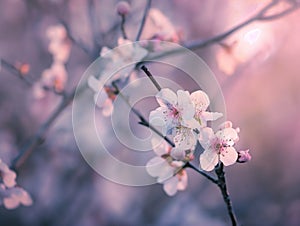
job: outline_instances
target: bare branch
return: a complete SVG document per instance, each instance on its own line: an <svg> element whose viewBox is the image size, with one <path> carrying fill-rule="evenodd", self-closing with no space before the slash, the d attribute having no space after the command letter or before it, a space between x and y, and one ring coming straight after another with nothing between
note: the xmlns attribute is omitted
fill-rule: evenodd
<svg viewBox="0 0 300 226"><path fill-rule="evenodd" d="M142 19L137 35L135 41L139 41L143 31L145 25L146 19L148 15L148 13L150 9L152 0L147 0L147 4L146 4Z"/></svg>

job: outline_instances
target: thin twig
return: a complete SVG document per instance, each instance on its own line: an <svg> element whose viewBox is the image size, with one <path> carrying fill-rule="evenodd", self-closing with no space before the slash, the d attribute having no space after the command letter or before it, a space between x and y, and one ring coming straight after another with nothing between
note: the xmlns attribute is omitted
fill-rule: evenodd
<svg viewBox="0 0 300 226"><path fill-rule="evenodd" d="M8 70L13 74L17 76L19 78L26 83L26 85L31 86L35 83L27 76L29 76L28 74L24 75L19 71L17 67L7 61L3 59L0 59L0 63Z"/></svg>
<svg viewBox="0 0 300 226"><path fill-rule="evenodd" d="M198 173L205 177L209 180L215 184L218 184L218 180L209 175L203 171L199 169L193 165L189 162L188 162L183 166L186 168L190 168L197 172Z"/></svg>
<svg viewBox="0 0 300 226"><path fill-rule="evenodd" d="M81 49L88 55L92 57L94 57L94 56L91 50L81 41L77 39L73 36L70 28L67 23L63 20L60 20L60 22L65 28L66 29L68 38L72 41L73 44L77 46Z"/></svg>
<svg viewBox="0 0 300 226"><path fill-rule="evenodd" d="M126 33L125 26L126 19L125 15L121 15L121 29L122 35L124 39L128 39L128 37Z"/></svg>
<svg viewBox="0 0 300 226"><path fill-rule="evenodd" d="M269 16L265 15L270 9L274 7L278 4L278 0L274 0L268 4L253 16L221 34L212 37L205 40L198 40L187 43L183 45L186 48L191 50L195 50L207 47L207 46L218 43L231 35L241 29L252 23L257 21L266 22L278 19L291 13L300 8L300 3L293 1L292 0L291 7L290 7L278 13L273 14ZM182 48L173 48L173 49L163 52L155 53L150 55L145 59L143 60L145 61L138 64L140 65L146 61L149 61L167 56L169 55L181 53L184 49Z"/></svg>
<svg viewBox="0 0 300 226"><path fill-rule="evenodd" d="M87 1L88 5L88 12L89 22L91 27L92 39L93 37L94 46L97 46L98 44L97 38L98 38L97 30L98 28L96 21L96 14L95 12L96 8L94 0L89 0Z"/></svg>
<svg viewBox="0 0 300 226"><path fill-rule="evenodd" d="M21 150L19 154L14 160L12 164L12 168L18 169L26 160L35 149L44 141L46 132L47 132L54 122L65 108L72 102L75 94L75 89L74 91L64 97L61 102L48 119L39 129L37 133L35 135Z"/></svg>
<svg viewBox="0 0 300 226"><path fill-rule="evenodd" d="M150 129L165 140L170 146L175 147L175 144L166 136L165 136L158 130L149 123L138 110L133 107L129 102L125 96L121 93L119 89L115 83L112 83L112 85L116 90L116 95L117 93L128 106L134 114L138 117L140 121L139 124L144 126Z"/></svg>
<svg viewBox="0 0 300 226"><path fill-rule="evenodd" d="M141 23L136 37L135 41L139 41L143 31L145 25L146 19L148 15L151 5L152 0L147 0L147 3L145 7Z"/></svg>
<svg viewBox="0 0 300 226"><path fill-rule="evenodd" d="M224 167L223 163L220 163L215 169L216 175L217 173L218 179L217 184L220 189L222 196L227 208L228 214L231 220L232 224L232 226L236 226L237 224L237 222L236 217L233 210L232 204L227 188L225 176Z"/></svg>
<svg viewBox="0 0 300 226"><path fill-rule="evenodd" d="M159 92L161 89L161 87L158 83L154 77L145 65L144 64L141 68L149 78L157 89Z"/></svg>

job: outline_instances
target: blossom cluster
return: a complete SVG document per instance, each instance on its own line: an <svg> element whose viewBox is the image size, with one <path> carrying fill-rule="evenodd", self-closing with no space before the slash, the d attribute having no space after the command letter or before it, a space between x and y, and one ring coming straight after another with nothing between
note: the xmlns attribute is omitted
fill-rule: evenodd
<svg viewBox="0 0 300 226"><path fill-rule="evenodd" d="M177 190L185 190L187 183L187 176L184 169L186 163L194 159L194 154L196 147L198 141L204 150L200 155L199 161L201 170L211 171L221 162L226 166L232 165L236 162L247 162L251 157L247 151L237 152L233 145L238 141L239 128L233 128L232 123L228 121L219 126L218 130L214 132L212 128L209 127L207 122L216 120L222 117L222 113L207 111L210 104L209 96L204 91L200 90L194 92L190 94L188 91L178 90L176 93L166 87L157 93L156 97L159 107L151 112L149 118L150 124L159 129L164 136L171 136L174 146L165 149L165 152L161 151L161 145L153 148L157 156L150 160L147 164L147 170L150 175L157 178L157 181L164 184L164 190L169 195L174 195ZM153 143L157 146L157 141Z"/></svg>
<svg viewBox="0 0 300 226"><path fill-rule="evenodd" d="M0 159L0 205L4 205L6 209L13 209L17 208L20 204L22 204L26 206L30 206L32 204L32 200L30 196L27 191L20 187L16 185L16 173L12 170Z"/></svg>
<svg viewBox="0 0 300 226"><path fill-rule="evenodd" d="M55 25L48 28L46 33L48 38L50 42L49 41L48 49L52 56L53 60L52 64L49 69L44 70L39 81L35 84L33 88L34 96L39 99L45 97L45 89L49 89L59 93L64 90L68 75L65 65L69 58L71 49L71 43L68 37L66 29L63 25Z"/></svg>

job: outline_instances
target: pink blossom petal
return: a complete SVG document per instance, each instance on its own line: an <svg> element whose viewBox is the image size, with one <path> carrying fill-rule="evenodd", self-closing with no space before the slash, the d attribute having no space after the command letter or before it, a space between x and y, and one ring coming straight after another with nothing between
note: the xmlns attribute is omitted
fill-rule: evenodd
<svg viewBox="0 0 300 226"><path fill-rule="evenodd" d="M208 127L206 127L202 129L201 128L200 133L198 137L198 140L201 145L204 149L206 149L210 148L212 140L216 137L215 136L214 131L210 128Z"/></svg>
<svg viewBox="0 0 300 226"><path fill-rule="evenodd" d="M192 119L195 113L195 110L192 102L190 98L190 95L188 91L178 90L177 93L178 103L177 101L178 109L181 113L182 118L185 120L187 120Z"/></svg>
<svg viewBox="0 0 300 226"><path fill-rule="evenodd" d="M13 171L9 170L9 171L3 174L2 177L3 181L6 187L7 186L9 188L10 188L16 185L16 173Z"/></svg>
<svg viewBox="0 0 300 226"><path fill-rule="evenodd" d="M218 119L223 116L223 114L218 112L202 112L202 115L201 113L202 118L206 121L213 121Z"/></svg>
<svg viewBox="0 0 300 226"><path fill-rule="evenodd" d="M158 183L162 183L173 175L173 171L174 171L173 167L171 167L165 159L158 157L153 157L146 165L146 169L150 176L154 177L158 177L157 180Z"/></svg>
<svg viewBox="0 0 300 226"><path fill-rule="evenodd" d="M179 181L177 185L177 190L182 191L186 189L188 182L188 178L187 174L185 170L184 169L181 173L180 171L180 175L176 175L179 177Z"/></svg>
<svg viewBox="0 0 300 226"><path fill-rule="evenodd" d="M185 150L180 148L172 148L171 153L170 153L173 158L177 160L184 160L185 156Z"/></svg>
<svg viewBox="0 0 300 226"><path fill-rule="evenodd" d="M234 147L227 147L225 150L224 149L220 155L220 161L223 162L224 165L227 166L231 165L235 163L238 157L238 153L236 151Z"/></svg>
<svg viewBox="0 0 300 226"><path fill-rule="evenodd" d="M161 89L156 96L157 101L160 105L161 106L175 106L177 103L177 95L171 90L167 88L163 88L165 89Z"/></svg>
<svg viewBox="0 0 300 226"><path fill-rule="evenodd" d="M163 188L166 193L170 196L174 196L177 192L177 187L178 181L179 181L177 176L174 176L172 177L166 181L164 183Z"/></svg>
<svg viewBox="0 0 300 226"><path fill-rule="evenodd" d="M168 153L169 144L167 144L163 138L159 137L153 137L151 141L152 147L154 152L159 156L161 156Z"/></svg>
<svg viewBox="0 0 300 226"><path fill-rule="evenodd" d="M200 168L201 168L206 171L212 171L218 163L219 159L218 155L216 151L211 149L206 149L200 156Z"/></svg>
<svg viewBox="0 0 300 226"><path fill-rule="evenodd" d="M208 95L204 92L200 90L191 93L191 99L195 106L196 110L196 112L200 112L205 111L208 107L210 103L210 101Z"/></svg>
<svg viewBox="0 0 300 226"><path fill-rule="evenodd" d="M3 203L6 209L13 209L17 208L20 204L20 203L17 197L13 196L12 197L8 197L3 199Z"/></svg>

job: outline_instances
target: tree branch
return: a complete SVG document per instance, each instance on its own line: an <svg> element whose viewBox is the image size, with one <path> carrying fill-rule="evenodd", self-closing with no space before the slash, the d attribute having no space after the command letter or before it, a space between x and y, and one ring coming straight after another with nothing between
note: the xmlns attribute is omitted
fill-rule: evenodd
<svg viewBox="0 0 300 226"><path fill-rule="evenodd" d="M216 173L218 177L217 184L222 194L222 196L227 208L228 214L231 220L232 224L232 226L236 226L237 224L236 216L235 215L233 209L232 204L227 188L225 176L224 167L223 163L220 163L215 169L215 173Z"/></svg>
<svg viewBox="0 0 300 226"><path fill-rule="evenodd" d="M35 149L44 141L46 132L47 132L54 122L68 105L72 102L75 94L75 90L68 95L67 95L63 98L61 102L48 119L39 129L35 135L21 150L18 156L14 159L12 164L12 168L17 169L21 166Z"/></svg>
<svg viewBox="0 0 300 226"><path fill-rule="evenodd" d="M152 0L147 0L147 3L145 7L141 23L136 37L135 41L139 41L143 31L145 25L146 19L148 15L151 5Z"/></svg>
<svg viewBox="0 0 300 226"><path fill-rule="evenodd" d="M198 40L189 42L183 45L185 47L191 50L195 50L207 47L207 46L218 43L231 35L239 30L256 21L266 22L278 19L291 13L300 8L300 3L293 0L288 1L291 6L278 13L273 14L268 16L266 14L269 10L278 5L279 1L278 0L274 0L268 4L253 16L244 21L225 32L207 39L205 40ZM173 49L155 54L150 55L143 61L151 61L151 60L160 58L173 54L177 54L181 52L182 52L182 48L175 48Z"/></svg>

